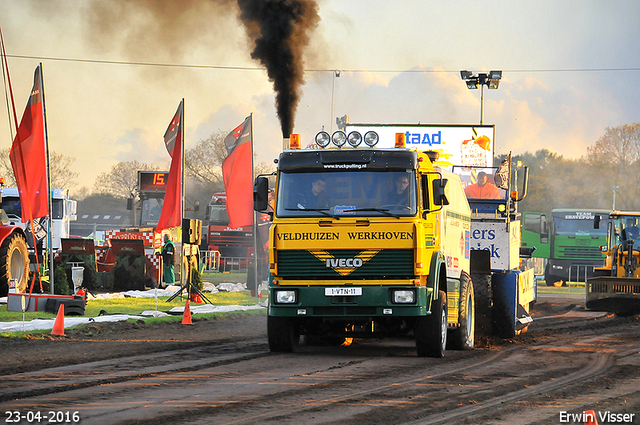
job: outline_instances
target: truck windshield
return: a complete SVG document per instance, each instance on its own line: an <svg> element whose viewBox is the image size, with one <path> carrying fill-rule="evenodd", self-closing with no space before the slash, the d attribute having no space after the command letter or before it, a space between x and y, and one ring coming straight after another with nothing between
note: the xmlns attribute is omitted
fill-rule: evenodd
<svg viewBox="0 0 640 425"><path fill-rule="evenodd" d="M623 242L626 240L635 240L634 249L640 245L640 216L615 216L613 221L615 234L617 238L611 241L615 244Z"/></svg>
<svg viewBox="0 0 640 425"><path fill-rule="evenodd" d="M161 214L163 201L163 198L147 198L142 201L141 215L141 219L140 223L144 226L149 225L153 225L157 224Z"/></svg>
<svg viewBox="0 0 640 425"><path fill-rule="evenodd" d="M558 235L581 236L606 236L607 230L607 220L603 218L599 229L595 229L593 225L593 219L572 219L562 218L555 216L554 219L555 233Z"/></svg>
<svg viewBox="0 0 640 425"><path fill-rule="evenodd" d="M225 225L225 226L229 224L229 217L226 208L226 204L210 204L209 207L209 214L208 212L209 220L209 224L216 225Z"/></svg>
<svg viewBox="0 0 640 425"><path fill-rule="evenodd" d="M14 217L21 218L21 208L20 201L19 197L15 197L3 196L0 206L5 212L9 217Z"/></svg>
<svg viewBox="0 0 640 425"><path fill-rule="evenodd" d="M5 212L9 217L20 218L21 216L21 205L19 197L6 196L2 198L0 206ZM64 211L64 199L52 199L52 213L53 219L62 219Z"/></svg>
<svg viewBox="0 0 640 425"><path fill-rule="evenodd" d="M414 216L417 212L417 197L415 173L413 169L401 170L364 171L360 170L350 171L302 173L298 172L281 172L278 183L276 215L280 217L295 217L386 216Z"/></svg>

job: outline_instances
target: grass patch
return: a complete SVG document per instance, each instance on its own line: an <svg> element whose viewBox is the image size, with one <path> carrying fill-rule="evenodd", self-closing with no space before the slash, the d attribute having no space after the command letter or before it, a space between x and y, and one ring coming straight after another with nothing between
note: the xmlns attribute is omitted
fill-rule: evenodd
<svg viewBox="0 0 640 425"><path fill-rule="evenodd" d="M212 283L216 285L220 283L229 283L227 282L236 283L246 283L247 279L247 272L235 272L213 273L206 272L201 274L202 279L203 281Z"/></svg>
<svg viewBox="0 0 640 425"><path fill-rule="evenodd" d="M537 294L584 294L585 290L585 286L584 282L571 282L569 287L569 283L565 286L559 287L551 286L547 286L544 282L538 281L537 290Z"/></svg>
<svg viewBox="0 0 640 425"><path fill-rule="evenodd" d="M98 316L102 310L108 314L139 314L147 310L156 310L156 303L155 298L137 298L129 297L127 298L99 299L89 300L85 309L85 317L93 317ZM216 306L227 305L255 305L259 301L257 297L251 297L249 290L237 292L204 293L207 298ZM175 307L183 307L186 301L186 297L177 297L169 303L167 301L169 297L158 297L157 306L157 310L166 312ZM0 322L21 321L24 313L20 312L7 311L6 306L0 307ZM50 319L55 318L56 314L41 311L25 313L25 321L37 319Z"/></svg>

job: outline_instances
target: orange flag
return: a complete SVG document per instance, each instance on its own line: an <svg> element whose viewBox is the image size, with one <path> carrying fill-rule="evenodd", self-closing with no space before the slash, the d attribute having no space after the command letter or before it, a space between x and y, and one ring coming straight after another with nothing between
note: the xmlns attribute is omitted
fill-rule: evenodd
<svg viewBox="0 0 640 425"><path fill-rule="evenodd" d="M35 71L33 88L10 152L10 159L19 192L22 209L21 218L24 223L33 219L47 216L49 211L48 202L48 187L45 139L44 111L42 75L40 65Z"/></svg>
<svg viewBox="0 0 640 425"><path fill-rule="evenodd" d="M228 155L223 162L222 167L225 190L227 198L226 205L227 212L230 220L229 227L233 229L253 225L253 183L252 148L252 116L249 116L224 139Z"/></svg>
<svg viewBox="0 0 640 425"><path fill-rule="evenodd" d="M171 158L172 157L162 209L156 230L156 232L181 225L182 217L182 151L183 119L184 100L182 100L164 136L164 140Z"/></svg>

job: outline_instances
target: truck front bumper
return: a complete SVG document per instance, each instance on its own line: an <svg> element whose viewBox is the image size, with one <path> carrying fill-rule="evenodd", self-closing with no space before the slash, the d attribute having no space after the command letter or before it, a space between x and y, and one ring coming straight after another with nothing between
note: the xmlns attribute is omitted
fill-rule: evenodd
<svg viewBox="0 0 640 425"><path fill-rule="evenodd" d="M280 317L329 317L333 318L346 317L393 317L424 316L429 313L432 294L432 289L422 286L338 286L288 286L271 286L269 290L270 294L269 316ZM407 302L407 296L413 293L413 302Z"/></svg>

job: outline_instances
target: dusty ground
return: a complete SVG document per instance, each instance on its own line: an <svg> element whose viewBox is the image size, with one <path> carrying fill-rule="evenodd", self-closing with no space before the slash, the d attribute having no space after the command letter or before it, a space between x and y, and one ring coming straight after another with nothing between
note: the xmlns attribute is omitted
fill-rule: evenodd
<svg viewBox="0 0 640 425"><path fill-rule="evenodd" d="M266 310L259 313L231 313L225 316L203 319L194 314L192 319L193 325L182 325L180 321L169 323L146 324L142 319L136 322L107 322L83 325L72 329L65 329L65 336L54 336L49 333L33 333L24 338L14 338L0 337L0 351L13 353L4 357L0 365L0 375L121 357L167 351L209 344L235 341L239 338L253 338L266 334Z"/></svg>
<svg viewBox="0 0 640 425"><path fill-rule="evenodd" d="M192 319L194 326L182 325L179 321L172 323L147 324L142 320L135 322L107 322L83 325L72 329L65 329L65 336L54 336L47 332L35 332L24 337L0 337L0 349L4 352L10 351L12 355L4 358L0 366L0 375L120 357L193 347L204 344L230 342L264 336L266 343L266 310L258 313L232 313L225 316L205 319L193 314ZM487 348L515 343L525 343L535 338L534 334L523 334L514 341L504 341L498 338L488 337L478 337L476 343L477 348ZM576 305L571 303L543 303L537 305L534 313L538 315L559 314L570 310Z"/></svg>

